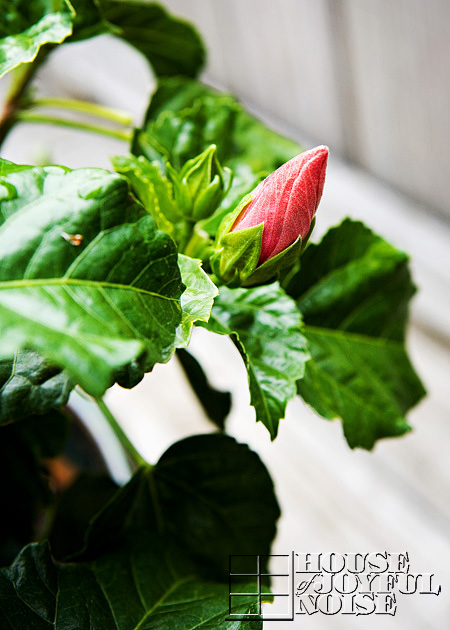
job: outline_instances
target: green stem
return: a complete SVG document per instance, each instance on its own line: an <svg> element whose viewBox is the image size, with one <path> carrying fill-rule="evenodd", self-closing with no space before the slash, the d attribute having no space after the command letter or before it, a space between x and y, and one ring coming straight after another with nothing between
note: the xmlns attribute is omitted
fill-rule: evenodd
<svg viewBox="0 0 450 630"><path fill-rule="evenodd" d="M95 401L98 407L108 422L118 440L127 454L130 460L136 467L145 466L149 466L145 459L143 458L129 439L124 431L102 398L94 398Z"/></svg>
<svg viewBox="0 0 450 630"><path fill-rule="evenodd" d="M194 258L198 258L203 259L207 256L208 252L208 248L210 247L212 240L207 233L202 231L198 231L194 225L194 228L190 235L189 239L185 245L183 253L187 256Z"/></svg>
<svg viewBox="0 0 450 630"><path fill-rule="evenodd" d="M41 114L37 114L27 111L21 111L16 113L15 120L25 122L50 124L58 126L91 132L115 138L129 142L132 138L133 132L131 129L115 129L99 126L94 124L60 118L51 115Z"/></svg>
<svg viewBox="0 0 450 630"><path fill-rule="evenodd" d="M94 103L74 99L50 97L35 99L31 105L32 108L39 107L48 107L59 108L82 113L101 118L110 121L125 125L130 125L133 121L133 117L127 112Z"/></svg>
<svg viewBox="0 0 450 630"><path fill-rule="evenodd" d="M195 224L194 222L186 220L184 228L184 233L179 237L178 242L178 249L179 253L185 253L185 250L192 236L194 230Z"/></svg>
<svg viewBox="0 0 450 630"><path fill-rule="evenodd" d="M18 111L23 107L27 89L39 68L51 50L51 46L47 46L41 48L33 63L26 63L21 65L14 71L13 78L0 118L0 146L1 146L14 125Z"/></svg>

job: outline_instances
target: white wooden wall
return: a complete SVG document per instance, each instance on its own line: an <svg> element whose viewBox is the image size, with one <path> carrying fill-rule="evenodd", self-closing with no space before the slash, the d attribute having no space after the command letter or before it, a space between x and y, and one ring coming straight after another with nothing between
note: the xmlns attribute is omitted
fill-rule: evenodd
<svg viewBox="0 0 450 630"><path fill-rule="evenodd" d="M450 217L450 186L448 148L450 137L450 2L446 0L167 0L164 4L174 12L195 22L209 47L209 61L206 71L206 78L232 91L245 101L294 125L315 142L328 144L336 151L424 204L428 209Z"/></svg>

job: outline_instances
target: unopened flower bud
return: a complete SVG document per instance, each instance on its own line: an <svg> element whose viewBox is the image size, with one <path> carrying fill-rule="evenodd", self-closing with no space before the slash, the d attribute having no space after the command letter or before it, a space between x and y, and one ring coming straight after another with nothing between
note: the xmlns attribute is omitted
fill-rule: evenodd
<svg viewBox="0 0 450 630"><path fill-rule="evenodd" d="M314 226L314 216L322 195L329 149L323 145L303 153L287 162L261 182L224 221L219 230L217 248L211 262L215 274L226 284L239 285L249 285L265 282L274 277L283 268L293 263L305 245Z"/></svg>
<svg viewBox="0 0 450 630"><path fill-rule="evenodd" d="M216 145L211 145L199 155L187 161L178 173L171 165L167 163L167 174L173 185L175 200L185 218L191 221L197 221L209 217L217 208L227 190L231 175L229 169L221 167L216 154Z"/></svg>

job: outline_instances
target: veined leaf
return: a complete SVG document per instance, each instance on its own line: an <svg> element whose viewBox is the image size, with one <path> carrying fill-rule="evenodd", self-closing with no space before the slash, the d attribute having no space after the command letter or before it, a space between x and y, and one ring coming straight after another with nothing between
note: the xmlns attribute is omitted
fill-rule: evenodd
<svg viewBox="0 0 450 630"><path fill-rule="evenodd" d="M89 394L100 395L113 383L115 372L132 362L139 361L140 372L152 370L154 363L168 361L174 349L176 330L181 321L180 297L182 290L175 247L170 237L156 229L155 223L142 206L131 197L125 180L102 169L81 169L73 171L59 167L21 167L2 161L0 165L0 216L3 222L0 228L0 324L3 356L11 356L19 346L34 348L68 371Z"/></svg>
<svg viewBox="0 0 450 630"><path fill-rule="evenodd" d="M251 403L255 407L257 421L261 421L268 429L273 440L277 435L279 420L284 417L287 402L296 395L296 381L303 377L305 364L309 357L306 339L302 332L302 322L300 313L295 303L280 287L278 283L247 289L231 289L221 286L218 298L216 298L209 323L204 326L213 332L230 335L242 354L248 373Z"/></svg>
<svg viewBox="0 0 450 630"><path fill-rule="evenodd" d="M176 348L183 348L188 346L193 326L195 322L206 322L209 320L214 299L218 294L218 289L201 267L202 261L179 254L178 259L178 264L180 269L182 281L186 288L181 297L182 317L181 323L177 331L177 335Z"/></svg>
<svg viewBox="0 0 450 630"><path fill-rule="evenodd" d="M53 365L37 353L29 350L24 350L16 353L12 359L0 360L0 425L14 421L20 420L34 414L38 415L45 413L54 407L61 407L66 404L73 385L67 374L59 368Z"/></svg>
<svg viewBox="0 0 450 630"><path fill-rule="evenodd" d="M114 33L129 43L142 53L150 62L157 76L184 75L193 77L198 74L205 60L205 52L201 39L193 26L181 19L173 17L158 4L144 0L98 0L105 20L115 28Z"/></svg>
<svg viewBox="0 0 450 630"><path fill-rule="evenodd" d="M404 340L408 311L408 303L415 290L408 271L408 256L397 250L360 223L347 220L340 226L329 231L320 244L309 246L301 257L301 269L290 281L286 291L296 299L305 321L305 331L312 358L307 364L304 379L299 381L298 388L300 395L326 418L340 417L343 421L344 433L350 446L371 449L378 438L401 435L410 429L405 419L405 413L424 396L424 389L411 364L405 351Z"/></svg>
<svg viewBox="0 0 450 630"><path fill-rule="evenodd" d="M189 556L195 559L202 573L226 580L228 574L228 559L230 555L268 555L276 529L276 521L280 513L269 474L258 456L246 446L223 434L196 435L176 443L165 452L154 468L141 468L127 485L119 491L115 498L94 520L82 558L91 560L115 546L119 540L132 538L137 528L142 528L152 537L158 534L177 541Z"/></svg>
<svg viewBox="0 0 450 630"><path fill-rule="evenodd" d="M163 537L151 537L140 531L128 545L106 554L91 562L58 563L53 559L46 544L33 544L25 548L10 567L0 571L0 617L3 627L13 630L65 630L69 628L80 630L138 630L164 628L168 629L231 630L238 626L243 630L262 630L262 621L229 621L229 587L227 583L207 582L198 575L197 568L174 542ZM241 595L233 614L257 614L259 606L258 597ZM248 592L255 592L256 584L241 586Z"/></svg>
<svg viewBox="0 0 450 630"><path fill-rule="evenodd" d="M0 12L2 16L0 31L0 77L4 74L23 63L32 62L38 53L41 46L45 44L60 43L72 33L72 27L74 16L74 12L69 2L65 0L55 0L51 2L47 0L0 0Z"/></svg>
<svg viewBox="0 0 450 630"><path fill-rule="evenodd" d="M148 211L152 215L160 229L166 232L176 239L177 233L177 221L181 230L186 231L186 225L182 215L177 208L173 199L171 184L162 174L158 165L150 162L143 156L138 157L132 156L117 156L112 159L115 170L128 179L133 190ZM214 299L219 291L201 267L201 261L179 254L178 261L183 283L186 288L181 297L182 315L182 321L177 332L177 348L182 348L188 345L193 325L197 321L208 321Z"/></svg>
<svg viewBox="0 0 450 630"><path fill-rule="evenodd" d="M269 553L279 512L269 475L257 455L227 436L217 434L191 437L170 447L154 468L141 468L129 483L120 490L92 522L86 548L67 563L54 561L46 545L28 545L10 567L0 571L0 618L4 626L13 629L61 630L75 627L80 630L135 630L147 628L223 630L261 628L259 595L242 595L233 597L232 610L234 615L253 615L249 620L229 620L229 555L265 555ZM239 593L259 592L260 584L239 583ZM262 602L270 599L262 593Z"/></svg>
<svg viewBox="0 0 450 630"><path fill-rule="evenodd" d="M174 202L171 183L163 175L158 165L152 163L142 156L138 157L132 156L116 156L111 159L115 170L128 179L133 191L157 223L158 228L173 236L176 232L176 224L182 220L184 228L183 215Z"/></svg>

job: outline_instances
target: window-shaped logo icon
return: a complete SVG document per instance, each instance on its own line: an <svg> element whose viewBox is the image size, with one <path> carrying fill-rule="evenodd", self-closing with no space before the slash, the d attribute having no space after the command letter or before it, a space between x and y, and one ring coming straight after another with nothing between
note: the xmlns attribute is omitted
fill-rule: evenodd
<svg viewBox="0 0 450 630"><path fill-rule="evenodd" d="M267 555L233 555L229 557L229 620L253 619L272 620L293 620L294 616L293 585L293 569L294 559L293 554Z"/></svg>

